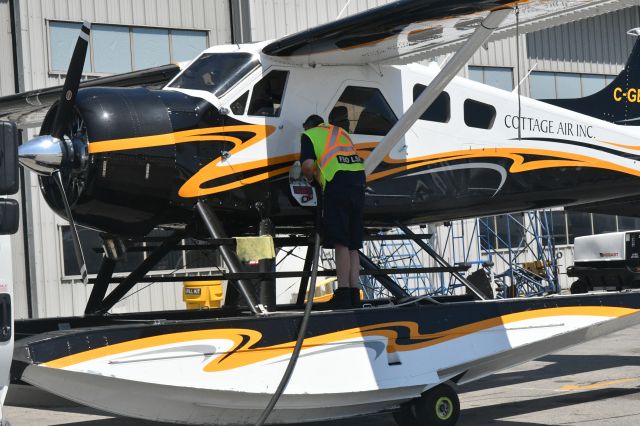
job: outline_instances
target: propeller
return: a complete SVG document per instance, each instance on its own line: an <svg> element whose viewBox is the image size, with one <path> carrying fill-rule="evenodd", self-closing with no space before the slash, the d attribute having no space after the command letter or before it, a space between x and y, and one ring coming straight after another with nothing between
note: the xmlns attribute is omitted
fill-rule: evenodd
<svg viewBox="0 0 640 426"><path fill-rule="evenodd" d="M69 66L65 80L61 97L58 103L56 114L51 131L51 136L58 139L62 139L70 121L72 120L73 109L81 78L89 42L90 29L91 24L85 21L82 26Z"/></svg>
<svg viewBox="0 0 640 426"><path fill-rule="evenodd" d="M76 258L84 285L88 283L86 263L64 183L62 172L84 162L82 156L86 154L86 146L73 140L75 136L74 123L74 106L79 87L89 42L91 23L84 22L74 49L64 84L61 97L58 101L54 119L49 129L49 134L42 134L30 140L19 147L18 157L22 165L45 177L52 177L60 192L66 215L69 222ZM73 183L72 175L69 181Z"/></svg>

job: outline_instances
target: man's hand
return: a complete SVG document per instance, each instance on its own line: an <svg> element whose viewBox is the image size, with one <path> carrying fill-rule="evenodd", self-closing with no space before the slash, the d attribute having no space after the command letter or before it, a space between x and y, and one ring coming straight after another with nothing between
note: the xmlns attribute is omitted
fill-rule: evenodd
<svg viewBox="0 0 640 426"><path fill-rule="evenodd" d="M314 178L319 179L319 170L317 169L315 160L307 159L302 164L302 172L305 177L309 182L313 182Z"/></svg>

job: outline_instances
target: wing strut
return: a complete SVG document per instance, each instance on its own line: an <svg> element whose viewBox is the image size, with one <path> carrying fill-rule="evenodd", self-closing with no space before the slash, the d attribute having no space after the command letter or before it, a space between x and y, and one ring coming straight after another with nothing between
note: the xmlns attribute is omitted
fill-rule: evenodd
<svg viewBox="0 0 640 426"><path fill-rule="evenodd" d="M492 11L482 22L468 40L456 53L415 101L407 110L389 132L375 148L365 161L365 171L368 177L419 118L431 105L460 70L470 59L480 46L485 43L492 33L499 27L502 22L511 12L511 8L505 8Z"/></svg>

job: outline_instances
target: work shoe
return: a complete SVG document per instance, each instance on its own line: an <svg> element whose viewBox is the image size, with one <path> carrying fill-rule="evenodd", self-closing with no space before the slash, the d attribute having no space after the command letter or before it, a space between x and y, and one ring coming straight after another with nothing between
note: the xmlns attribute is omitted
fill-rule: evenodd
<svg viewBox="0 0 640 426"><path fill-rule="evenodd" d="M353 290L357 289L340 287L334 290L333 297L328 301L323 303L319 303L315 305L318 309L336 310L343 309L350 309L356 307L354 300L354 294Z"/></svg>
<svg viewBox="0 0 640 426"><path fill-rule="evenodd" d="M353 298L353 293L352 288L341 288L334 289L334 294L332 299L328 303L332 303L332 309L349 309L354 307Z"/></svg>
<svg viewBox="0 0 640 426"><path fill-rule="evenodd" d="M362 306L362 304L360 290L359 288L349 288L350 291L351 289L351 301L352 307L357 308L363 307Z"/></svg>

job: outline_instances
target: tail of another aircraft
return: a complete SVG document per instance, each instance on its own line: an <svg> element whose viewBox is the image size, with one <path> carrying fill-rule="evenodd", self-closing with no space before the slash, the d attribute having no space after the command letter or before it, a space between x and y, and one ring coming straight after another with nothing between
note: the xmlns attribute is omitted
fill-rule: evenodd
<svg viewBox="0 0 640 426"><path fill-rule="evenodd" d="M569 99L544 100L544 102L620 125L640 126L640 38L638 38L624 69L611 84L595 94L583 98ZM640 36L640 27L629 31L630 35Z"/></svg>

